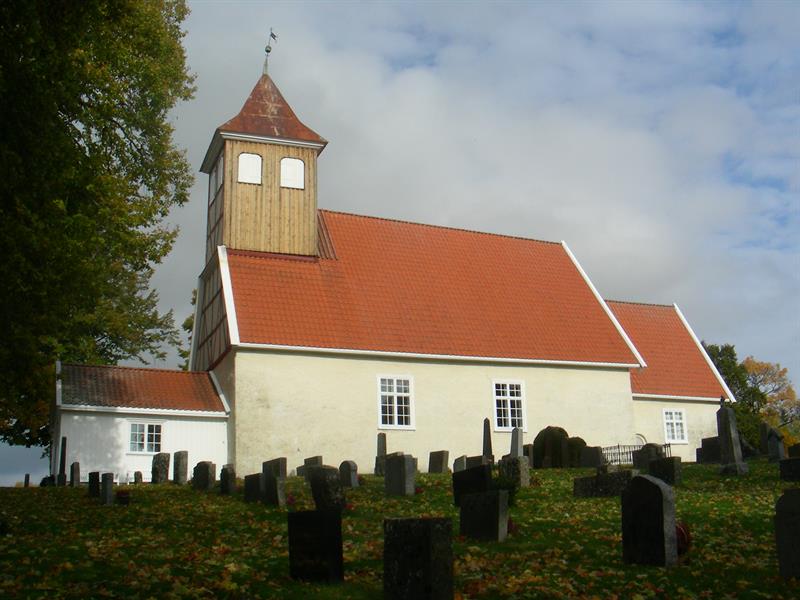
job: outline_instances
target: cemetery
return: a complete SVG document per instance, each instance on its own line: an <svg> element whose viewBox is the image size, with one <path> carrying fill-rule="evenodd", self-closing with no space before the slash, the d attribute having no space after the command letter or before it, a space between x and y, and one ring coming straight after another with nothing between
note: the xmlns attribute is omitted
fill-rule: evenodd
<svg viewBox="0 0 800 600"><path fill-rule="evenodd" d="M292 466L282 457L265 460L259 473L243 474L205 460L188 466L183 453L153 455L153 483L115 484L113 473L88 472L88 484L55 485L63 476L40 487L0 488L0 597L186 597L377 598L630 597L708 598L750 596L794 599L800 595L800 493L795 456L774 461L767 454L745 462L731 444L736 432L723 407L720 411L719 462L682 464L680 457L663 457L658 449L640 448L632 465L560 466L552 463L580 464L559 431L531 458L550 467L530 469L521 434L514 435L510 452L496 459L488 443L480 456L457 458L448 466L446 451L434 450L426 460L398 451L387 454L379 437L378 459L361 473L353 460L331 467L320 454ZM76 475L81 465L72 463L69 472ZM435 468L419 473L421 462Z"/></svg>

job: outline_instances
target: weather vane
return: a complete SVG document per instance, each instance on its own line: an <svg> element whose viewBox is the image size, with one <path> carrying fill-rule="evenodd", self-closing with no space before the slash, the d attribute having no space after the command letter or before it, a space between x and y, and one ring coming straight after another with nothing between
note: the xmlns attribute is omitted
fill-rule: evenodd
<svg viewBox="0 0 800 600"><path fill-rule="evenodd" d="M265 48L265 58L263 70L264 75L268 73L268 62L270 54L272 50L272 44L273 40L277 42L277 36L270 27L268 42Z"/></svg>

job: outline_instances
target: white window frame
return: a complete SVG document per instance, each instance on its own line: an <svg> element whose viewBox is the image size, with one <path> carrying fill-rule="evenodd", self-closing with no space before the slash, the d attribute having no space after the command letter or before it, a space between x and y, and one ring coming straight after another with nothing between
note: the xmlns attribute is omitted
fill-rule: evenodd
<svg viewBox="0 0 800 600"><path fill-rule="evenodd" d="M163 421L146 421L145 420L128 420L127 454L142 455L154 455L163 451L164 445L164 437L165 429ZM144 450L132 450L131 446L134 426L142 426L144 430ZM150 427L159 427L158 436L159 450L148 450L148 437Z"/></svg>
<svg viewBox="0 0 800 600"><path fill-rule="evenodd" d="M664 430L664 435L665 443L674 444L688 444L688 430L685 409L679 408L664 408L662 411L662 419ZM683 438L670 439L670 431L669 424L679 422L684 426L683 427ZM667 414L669 413L681 415L680 421L676 421L673 417L668 421Z"/></svg>
<svg viewBox="0 0 800 600"><path fill-rule="evenodd" d="M283 157L280 162L280 187L295 189L305 189L305 164L303 160L293 157Z"/></svg>
<svg viewBox="0 0 800 600"><path fill-rule="evenodd" d="M521 380L501 379L493 379L491 385L491 409L493 430L500 432L510 432L515 428L511 424L507 427L498 425L498 413L496 389L500 384L506 386L515 385L519 386L520 391L521 429L527 433L526 393L525 386L525 382ZM505 409L507 410L510 424L510 405ZM504 398L509 398L508 393Z"/></svg>
<svg viewBox="0 0 800 600"><path fill-rule="evenodd" d="M263 159L261 155L250 152L242 152L238 155L237 166L237 182L242 183L261 185L262 181ZM251 160L251 157L258 160Z"/></svg>
<svg viewBox="0 0 800 600"><path fill-rule="evenodd" d="M408 375L388 374L384 374L376 376L377 400L377 425L379 429L396 430L412 430L416 429L415 422L414 381L412 376ZM396 386L396 380L407 380L409 387L408 397L409 397L409 425L400 425L396 424L396 408L397 406L396 399L394 404L395 410L395 424L384 424L382 417L382 407L383 403L382 380L389 379L394 381ZM396 392L391 395L396 396Z"/></svg>

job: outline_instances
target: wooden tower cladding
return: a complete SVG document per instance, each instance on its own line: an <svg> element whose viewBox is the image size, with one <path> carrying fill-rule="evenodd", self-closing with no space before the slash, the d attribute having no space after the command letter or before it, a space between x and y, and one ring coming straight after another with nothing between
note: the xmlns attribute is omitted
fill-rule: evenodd
<svg viewBox="0 0 800 600"><path fill-rule="evenodd" d="M235 249L309 256L318 256L317 223L317 157L327 142L299 121L269 76L262 75L238 115L218 128L207 153L201 170L209 174L209 197L206 254L206 262L213 258L219 244Z"/></svg>

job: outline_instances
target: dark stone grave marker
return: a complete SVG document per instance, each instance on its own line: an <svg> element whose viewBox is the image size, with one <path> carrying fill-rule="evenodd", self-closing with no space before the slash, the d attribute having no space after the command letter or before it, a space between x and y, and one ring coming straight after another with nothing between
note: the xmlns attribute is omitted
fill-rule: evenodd
<svg viewBox="0 0 800 600"><path fill-rule="evenodd" d="M449 451L445 450L436 451L430 452L428 470L429 473L448 473L449 455Z"/></svg>
<svg viewBox="0 0 800 600"><path fill-rule="evenodd" d="M776 503L774 525L780 575L784 578L794 577L800 579L800 553L798 549L800 542L800 488L786 489Z"/></svg>
<svg viewBox="0 0 800 600"><path fill-rule="evenodd" d="M549 426L539 432L533 442L533 468L562 468L569 466L569 450L568 441L569 437L566 431L559 427Z"/></svg>
<svg viewBox="0 0 800 600"><path fill-rule="evenodd" d="M389 600L452 600L454 596L452 538L452 521L448 518L393 518L384 520L384 599Z"/></svg>
<svg viewBox="0 0 800 600"><path fill-rule="evenodd" d="M577 478L573 480L573 497L619 497L630 482L633 476L633 471L629 470L604 470L598 469L597 475L592 476Z"/></svg>
<svg viewBox="0 0 800 600"><path fill-rule="evenodd" d="M720 474L729 475L740 475L748 473L749 468L743 460L742 455L735 413L730 406L726 406L721 402L720 408L717 412L717 424L720 449L720 464L721 462Z"/></svg>
<svg viewBox="0 0 800 600"><path fill-rule="evenodd" d="M100 494L101 503L104 505L110 505L114 504L113 483L114 476L113 473L103 473L102 478Z"/></svg>
<svg viewBox="0 0 800 600"><path fill-rule="evenodd" d="M210 491L214 486L216 482L216 465L209 461L201 461L195 466L193 470L192 485L193 489L200 491Z"/></svg>
<svg viewBox="0 0 800 600"><path fill-rule="evenodd" d="M483 445L482 456L488 460L489 464L493 464L494 460L491 435L491 426L489 418L485 418L483 424Z"/></svg>
<svg viewBox="0 0 800 600"><path fill-rule="evenodd" d="M296 472L298 477L304 477L308 482L308 467L323 466L323 460L322 456L312 456L314 457L305 458L302 466L297 467ZM263 464L262 467L263 470Z"/></svg>
<svg viewBox="0 0 800 600"><path fill-rule="evenodd" d="M776 428L770 428L768 436L768 450L769 462L777 462L785 458L785 448L783 442L783 436Z"/></svg>
<svg viewBox="0 0 800 600"><path fill-rule="evenodd" d="M461 455L455 459L453 467L453 472L459 472L465 470L467 467L467 455Z"/></svg>
<svg viewBox="0 0 800 600"><path fill-rule="evenodd" d="M153 456L151 471L151 483L155 484L166 483L168 480L168 476L170 457L170 453L158 453Z"/></svg>
<svg viewBox="0 0 800 600"><path fill-rule="evenodd" d="M759 425L759 452L764 455L768 455L768 438L770 427L768 424L762 421Z"/></svg>
<svg viewBox="0 0 800 600"><path fill-rule="evenodd" d="M493 459L488 458L482 455L477 456L467 457L466 460L466 467L467 469L483 465L493 465Z"/></svg>
<svg viewBox="0 0 800 600"><path fill-rule="evenodd" d="M509 457L501 459L498 463L500 475L505 478L513 482L517 488L530 486L530 476L528 460L523 456L518 457Z"/></svg>
<svg viewBox="0 0 800 600"><path fill-rule="evenodd" d="M605 464L605 459L600 446L586 446L581 449L579 467L590 467L595 468Z"/></svg>
<svg viewBox="0 0 800 600"><path fill-rule="evenodd" d="M135 471L134 474L134 484L142 484L143 482L143 473L140 471Z"/></svg>
<svg viewBox="0 0 800 600"><path fill-rule="evenodd" d="M268 470L272 472L275 477L286 478L288 473L286 457L281 457L269 460L262 463L262 472Z"/></svg>
<svg viewBox="0 0 800 600"><path fill-rule="evenodd" d="M385 491L385 495L412 496L415 494L415 472L414 457L410 455L396 454L386 456Z"/></svg>
<svg viewBox="0 0 800 600"><path fill-rule="evenodd" d="M800 458L786 458L779 461L779 465L780 479L784 481L800 481Z"/></svg>
<svg viewBox="0 0 800 600"><path fill-rule="evenodd" d="M88 473L88 493L89 497L100 497L100 473L96 471Z"/></svg>
<svg viewBox="0 0 800 600"><path fill-rule="evenodd" d="M791 458L800 458L800 443L798 443L788 448L788 457Z"/></svg>
<svg viewBox="0 0 800 600"><path fill-rule="evenodd" d="M60 462L59 471L57 475L56 482L57 486L62 487L66 486L67 481L66 474L66 462L67 440L66 436L61 438L61 443Z"/></svg>
<svg viewBox="0 0 800 600"><path fill-rule="evenodd" d="M587 447L586 441L579 437L571 437L567 439L569 459L569 467L575 468L581 466L581 456L583 449Z"/></svg>
<svg viewBox="0 0 800 600"><path fill-rule="evenodd" d="M346 461L341 462L339 469L339 474L341 486L345 488L356 488L359 486L358 477L358 471L357 464L353 461Z"/></svg>
<svg viewBox="0 0 800 600"><path fill-rule="evenodd" d="M173 462L173 483L180 485L185 485L188 481L188 451L179 451L174 453Z"/></svg>
<svg viewBox="0 0 800 600"><path fill-rule="evenodd" d="M288 513L289 558L290 576L294 579L310 581L337 582L343 581L343 566L341 516L340 511L299 511Z"/></svg>
<svg viewBox="0 0 800 600"><path fill-rule="evenodd" d="M633 464L634 468L642 470L647 470L651 462L664 457L663 450L658 444L647 443L643 445L640 449L633 452Z"/></svg>
<svg viewBox="0 0 800 600"><path fill-rule="evenodd" d="M378 476L384 476L385 472L385 459L387 452L386 433L379 433L377 436L377 450L375 462L374 474Z"/></svg>
<svg viewBox="0 0 800 600"><path fill-rule="evenodd" d="M453 473L452 478L454 504L459 507L461 497L466 494L471 493L476 493L489 491L491 487L491 466L487 464L465 469L465 470Z"/></svg>
<svg viewBox="0 0 800 600"><path fill-rule="evenodd" d="M70 481L69 483L71 487L75 487L80 485L80 466L79 462L73 462L70 466Z"/></svg>
<svg viewBox="0 0 800 600"><path fill-rule="evenodd" d="M670 457L668 458L660 458L650 462L648 470L649 474L659 479L672 486L680 485L682 477L682 462L680 457Z"/></svg>
<svg viewBox="0 0 800 600"><path fill-rule="evenodd" d="M464 494L460 500L460 534L469 538L487 541L503 541L507 536L508 510L508 490L492 490L487 492Z"/></svg>
<svg viewBox="0 0 800 600"><path fill-rule="evenodd" d="M30 487L30 474L28 473L26 473L24 479L24 487L26 488Z"/></svg>
<svg viewBox="0 0 800 600"><path fill-rule="evenodd" d="M622 494L622 524L623 558L626 563L660 566L670 566L677 563L677 547L674 494L670 486L658 479L647 475L641 475L633 478Z"/></svg>
<svg viewBox="0 0 800 600"><path fill-rule="evenodd" d="M251 474L244 477L244 502L257 502L261 501L263 497L262 474Z"/></svg>
<svg viewBox="0 0 800 600"><path fill-rule="evenodd" d="M220 495L233 495L236 491L236 476L235 469L233 464L227 464L221 469L220 476Z"/></svg>
<svg viewBox="0 0 800 600"><path fill-rule="evenodd" d="M339 470L334 467L326 466L318 466L314 467L309 467L306 475L310 484L311 489L316 508L319 511L342 510L346 504L345 494L341 484Z"/></svg>
<svg viewBox="0 0 800 600"><path fill-rule="evenodd" d="M276 476L273 469L262 464L262 469L260 485L261 493L261 498L264 503L269 506L281 507L285 506L285 478Z"/></svg>

